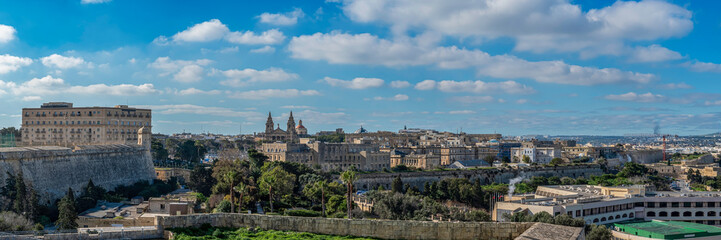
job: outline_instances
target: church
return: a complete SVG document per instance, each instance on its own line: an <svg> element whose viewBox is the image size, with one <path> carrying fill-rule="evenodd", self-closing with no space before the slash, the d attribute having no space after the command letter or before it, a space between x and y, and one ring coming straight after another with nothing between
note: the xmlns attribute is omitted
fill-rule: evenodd
<svg viewBox="0 0 721 240"><path fill-rule="evenodd" d="M308 137L307 129L303 125L302 120L299 120L298 125L296 125L293 115L291 110L287 123L287 129L285 130L281 129L279 124L274 124L270 111L268 117L265 127L266 125L265 131L263 136L265 141L280 142L298 142L300 137Z"/></svg>

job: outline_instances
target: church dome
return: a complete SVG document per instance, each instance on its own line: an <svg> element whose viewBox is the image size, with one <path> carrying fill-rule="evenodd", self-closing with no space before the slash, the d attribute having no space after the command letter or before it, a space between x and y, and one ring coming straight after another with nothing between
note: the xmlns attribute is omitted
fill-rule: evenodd
<svg viewBox="0 0 721 240"><path fill-rule="evenodd" d="M355 131L356 135L358 133L367 133L367 130L363 128L362 124L361 127L357 130Z"/></svg>
<svg viewBox="0 0 721 240"><path fill-rule="evenodd" d="M305 128L302 124L302 120L299 120L299 123L296 127L296 129L305 129Z"/></svg>

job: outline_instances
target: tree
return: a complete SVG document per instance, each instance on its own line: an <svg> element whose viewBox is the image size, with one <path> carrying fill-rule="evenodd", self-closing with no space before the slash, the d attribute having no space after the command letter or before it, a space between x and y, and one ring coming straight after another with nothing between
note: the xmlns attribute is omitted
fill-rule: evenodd
<svg viewBox="0 0 721 240"><path fill-rule="evenodd" d="M295 175L287 172L280 166L276 166L269 171L264 172L261 176L259 180L260 190L268 194L271 210L272 213L274 211L273 204L274 195L279 195L281 196L292 193L292 191L295 185Z"/></svg>
<svg viewBox="0 0 721 240"><path fill-rule="evenodd" d="M231 207L230 212L234 214L234 192L234 187L235 179L238 174L236 171L232 170L225 173L223 178L229 186L229 191Z"/></svg>
<svg viewBox="0 0 721 240"><path fill-rule="evenodd" d="M591 225L591 229L586 236L586 240L603 240L612 239L612 234L610 230L604 225Z"/></svg>
<svg viewBox="0 0 721 240"><path fill-rule="evenodd" d="M239 212L242 210L243 206L243 199L249 188L245 183L241 182L239 184L233 188L234 191L239 193L238 208Z"/></svg>
<svg viewBox="0 0 721 240"><path fill-rule="evenodd" d="M16 175L15 186L16 199L14 200L13 209L16 213L24 215L27 209L26 203L27 195L27 187L25 184L23 176L22 171L21 171Z"/></svg>
<svg viewBox="0 0 721 240"><path fill-rule="evenodd" d="M168 158L169 154L168 150L165 147L159 140L153 139L151 143L151 150L152 156L154 160L165 160Z"/></svg>
<svg viewBox="0 0 721 240"><path fill-rule="evenodd" d="M326 212L325 199L326 194L325 192L328 184L326 180L319 180L312 183L307 184L302 190L304 195L308 198L314 201L320 200L322 209L322 216L326 216Z"/></svg>
<svg viewBox="0 0 721 240"><path fill-rule="evenodd" d="M206 196L210 196L212 193L212 188L216 182L215 178L211 175L213 174L213 170L207 167L198 165L191 171L190 178L188 184L189 188L194 191L204 194Z"/></svg>
<svg viewBox="0 0 721 240"><path fill-rule="evenodd" d="M185 162L192 163L198 163L205 154L207 150L203 144L199 141L185 140L178 144L175 151L175 155Z"/></svg>
<svg viewBox="0 0 721 240"><path fill-rule="evenodd" d="M563 164L563 160L560 158L553 158L550 162L549 164L552 165L559 165Z"/></svg>
<svg viewBox="0 0 721 240"><path fill-rule="evenodd" d="M524 163L530 163L531 161L530 157L526 155L523 155L522 160Z"/></svg>
<svg viewBox="0 0 721 240"><path fill-rule="evenodd" d="M69 188L67 193L63 199L62 198L58 206L59 214L56 224L59 229L75 229L79 226L76 221L78 218L77 212L75 206L75 201L74 194L71 188Z"/></svg>
<svg viewBox="0 0 721 240"><path fill-rule="evenodd" d="M646 166L632 162L629 162L625 164L623 169L617 174L618 176L627 178L639 176L645 176L649 171L649 170Z"/></svg>
<svg viewBox="0 0 721 240"><path fill-rule="evenodd" d="M0 194L4 199L2 209L4 211L11 211L14 206L14 201L17 199L15 190L16 180L15 176L9 172L6 172L7 177L5 180L5 184L0 190Z"/></svg>
<svg viewBox="0 0 721 240"><path fill-rule="evenodd" d="M494 160L495 162L496 157L491 155L487 155L489 156L486 156L482 159L485 161L490 164L493 164Z"/></svg>
<svg viewBox="0 0 721 240"><path fill-rule="evenodd" d="M353 184L357 179L357 177L356 172L352 171L353 170L349 170L344 172L340 176L343 183L347 185L347 211L348 211L347 215L349 219L352 219L352 200Z"/></svg>
<svg viewBox="0 0 721 240"><path fill-rule="evenodd" d="M392 182L391 188L392 192L404 193L403 192L403 182L399 175L397 175L395 179Z"/></svg>

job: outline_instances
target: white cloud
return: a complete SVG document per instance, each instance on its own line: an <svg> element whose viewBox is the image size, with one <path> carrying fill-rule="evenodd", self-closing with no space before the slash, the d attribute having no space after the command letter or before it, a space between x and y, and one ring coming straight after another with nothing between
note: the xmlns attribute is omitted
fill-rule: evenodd
<svg viewBox="0 0 721 240"><path fill-rule="evenodd" d="M631 55L631 61L638 62L660 62L680 59L684 57L679 53L668 49L659 45L655 44L647 47L636 47L633 51Z"/></svg>
<svg viewBox="0 0 721 240"><path fill-rule="evenodd" d="M524 104L528 102L528 100L526 99L519 99L515 102L518 104Z"/></svg>
<svg viewBox="0 0 721 240"><path fill-rule="evenodd" d="M711 63L707 62L693 61L694 62L689 62L685 64L687 67L693 71L700 72L721 72L721 64Z"/></svg>
<svg viewBox="0 0 721 240"><path fill-rule="evenodd" d="M282 42L285 38L282 32L276 29L271 29L264 32L259 35L252 31L240 32L232 32L228 34L225 38L228 42L239 44L274 44L278 44Z"/></svg>
<svg viewBox="0 0 721 240"><path fill-rule="evenodd" d="M56 54L51 55L46 57L41 58L42 64L48 67L51 67L63 69L74 68L82 66L91 66L85 62L83 58L77 57L68 57Z"/></svg>
<svg viewBox="0 0 721 240"><path fill-rule="evenodd" d="M154 114L163 114L167 115L174 114L185 114L206 115L226 117L260 118L262 117L262 114L254 112L242 111L237 111L227 108L219 107L203 106L188 104L179 104L175 105L142 105L134 106L132 107L144 108L148 108L153 110Z"/></svg>
<svg viewBox="0 0 721 240"><path fill-rule="evenodd" d="M503 92L511 94L528 94L535 93L535 90L532 88L514 81L496 82L484 82L479 80L473 81L457 81L445 80L437 82L430 80L426 80L416 85L416 89L421 90L431 90L435 88L443 92L460 92L483 93L496 93Z"/></svg>
<svg viewBox="0 0 721 240"><path fill-rule="evenodd" d="M212 19L202 23L196 24L192 26L181 32L179 32L172 37L173 41L180 42L207 42L222 39L226 34L230 32L227 26L225 25L217 19Z"/></svg>
<svg viewBox="0 0 721 240"><path fill-rule="evenodd" d="M320 95L320 92L313 90L284 89L264 89L262 90L256 90L241 92L236 92L229 95L230 98L246 99L253 100L259 100L271 98L290 98L304 96L316 96Z"/></svg>
<svg viewBox="0 0 721 240"><path fill-rule="evenodd" d="M280 25L284 26L295 25L297 22L298 18L301 18L305 16L304 12L300 8L295 8L294 11L289 12L285 13L264 13L259 16L261 23L265 23L275 25Z"/></svg>
<svg viewBox="0 0 721 240"><path fill-rule="evenodd" d="M43 99L39 96L26 96L22 98L22 101L39 101Z"/></svg>
<svg viewBox="0 0 721 240"><path fill-rule="evenodd" d="M202 80L202 77L204 70L203 68L197 65L191 64L192 65L187 65L181 68L179 72L176 73L173 77L173 79L177 81L186 83L195 82Z"/></svg>
<svg viewBox="0 0 721 240"><path fill-rule="evenodd" d="M279 68L271 68L264 70L259 70L248 68L242 70L234 69L223 71L220 72L229 79L221 82L221 84L228 86L239 87L244 86L248 83L257 82L278 82L294 80L299 78L299 75L294 73L289 73Z"/></svg>
<svg viewBox="0 0 721 240"><path fill-rule="evenodd" d="M449 99L452 101L468 104L485 103L487 103L494 102L495 100L493 97L489 96L460 96L456 97L453 97Z"/></svg>
<svg viewBox="0 0 721 240"><path fill-rule="evenodd" d="M431 90L435 88L436 86L436 81L432 80L425 80L420 82L415 85L415 89L420 90Z"/></svg>
<svg viewBox="0 0 721 240"><path fill-rule="evenodd" d="M456 110L454 111L449 111L448 114L474 114L475 112L476 111L468 110Z"/></svg>
<svg viewBox="0 0 721 240"><path fill-rule="evenodd" d="M187 83L201 81L204 70L201 66L205 66L211 63L213 61L206 59L201 59L189 61L187 60L172 60L168 57L158 57L153 63L148 64L148 68L160 70L158 76L165 77L172 74L174 80Z"/></svg>
<svg viewBox="0 0 721 240"><path fill-rule="evenodd" d="M400 66L434 65L443 69L454 69L475 68L478 74L498 78L514 79L523 78L531 79L541 82L576 85L589 85L619 83L647 83L655 79L655 75L623 71L612 68L595 68L567 64L562 61L543 61L533 62L506 55L492 56L480 50L474 50L460 49L456 47L433 47L423 38L408 40L388 41L369 34L360 34L354 35L334 32L327 34L319 33L294 37L290 42L288 47L293 58L312 60L324 60L333 64L363 64L367 65Z"/></svg>
<svg viewBox="0 0 721 240"><path fill-rule="evenodd" d="M378 96L373 98L373 100L379 101L383 100L392 101L407 101L409 98L409 96L404 94L398 94L394 96L386 98Z"/></svg>
<svg viewBox="0 0 721 240"><path fill-rule="evenodd" d="M153 84L134 85L128 84L109 85L103 84L96 84L85 86L73 86L65 83L63 79L53 77L49 75L41 78L34 78L26 82L19 84L12 82L6 82L0 81L0 89L4 89L12 93L17 96L39 96L65 94L88 95L102 95L125 96L146 95L160 93L154 88Z"/></svg>
<svg viewBox="0 0 721 240"><path fill-rule="evenodd" d="M450 3L444 1L426 0L345 0L342 7L345 13L353 21L367 23L376 22L388 24L396 35L404 35L408 32L434 32L457 37L474 37L482 40L509 37L516 40L515 50L536 52L557 51L561 52L578 51L587 56L602 54L619 55L625 42L644 41L686 36L693 28L692 13L683 7L663 1L617 1L613 5L599 9L590 9L586 12L578 5L572 4L570 0L457 0Z"/></svg>
<svg viewBox="0 0 721 240"><path fill-rule="evenodd" d="M250 50L251 53L271 53L275 52L275 48L270 46L263 46L265 47Z"/></svg>
<svg viewBox="0 0 721 240"><path fill-rule="evenodd" d="M22 67L30 65L33 61L32 59L28 58L12 56L7 54L3 54L5 55L0 55L0 74L3 74L16 71L17 70Z"/></svg>
<svg viewBox="0 0 721 240"><path fill-rule="evenodd" d="M215 95L223 93L219 90L209 90L207 91L194 88L190 88L178 91L177 90L173 92L177 95Z"/></svg>
<svg viewBox="0 0 721 240"><path fill-rule="evenodd" d="M377 78L355 78L352 80L343 80L327 77L326 77L320 81L322 81L330 85L335 87L339 87L351 89L364 89L381 87L384 83L384 80Z"/></svg>
<svg viewBox="0 0 721 240"><path fill-rule="evenodd" d="M660 88L665 89L689 89L693 88L692 86L687 84L683 82L679 83L675 83L663 84L659 86Z"/></svg>
<svg viewBox="0 0 721 240"><path fill-rule="evenodd" d="M81 0L81 4L95 4L111 2L113 0Z"/></svg>
<svg viewBox="0 0 721 240"><path fill-rule="evenodd" d="M610 100L618 101L639 102L647 103L652 102L660 102L666 100L666 97L662 95L650 93L650 92L643 94L638 94L634 92L630 92L628 93L617 95L613 95L613 94L605 96L605 99Z"/></svg>
<svg viewBox="0 0 721 240"><path fill-rule="evenodd" d="M15 39L16 37L16 31L14 27L7 25L0 24L0 43L7 43Z"/></svg>
<svg viewBox="0 0 721 240"><path fill-rule="evenodd" d="M315 107L303 105L287 105L285 106L281 106L281 108L290 109L314 109Z"/></svg>
<svg viewBox="0 0 721 240"><path fill-rule="evenodd" d="M407 81L392 81L390 84L391 87L394 88L406 88L411 86L411 84Z"/></svg>

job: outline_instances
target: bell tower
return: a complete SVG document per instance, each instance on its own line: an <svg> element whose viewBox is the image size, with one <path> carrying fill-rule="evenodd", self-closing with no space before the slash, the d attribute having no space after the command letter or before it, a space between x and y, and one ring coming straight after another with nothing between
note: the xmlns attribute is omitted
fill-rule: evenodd
<svg viewBox="0 0 721 240"><path fill-rule="evenodd" d="M290 115L288 119L287 126L287 132L290 134L295 134L295 122L294 120L292 111L290 111Z"/></svg>
<svg viewBox="0 0 721 240"><path fill-rule="evenodd" d="M269 133L273 132L274 128L273 129L274 125L273 120L270 112L269 112L267 121L265 125L266 126L265 131L265 133Z"/></svg>

